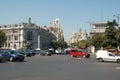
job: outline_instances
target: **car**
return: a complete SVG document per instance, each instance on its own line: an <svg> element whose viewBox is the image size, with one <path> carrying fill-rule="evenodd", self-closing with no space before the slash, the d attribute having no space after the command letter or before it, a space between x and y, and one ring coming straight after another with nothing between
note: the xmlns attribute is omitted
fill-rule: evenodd
<svg viewBox="0 0 120 80"><path fill-rule="evenodd" d="M45 55L47 56L51 56L52 55L52 51L50 50L45 50Z"/></svg>
<svg viewBox="0 0 120 80"><path fill-rule="evenodd" d="M71 49L69 53L71 57L80 57L89 58L90 56L90 54L84 51L83 51L76 49Z"/></svg>
<svg viewBox="0 0 120 80"><path fill-rule="evenodd" d="M56 49L55 52L57 55L61 54L61 49Z"/></svg>
<svg viewBox="0 0 120 80"><path fill-rule="evenodd" d="M31 57L33 55L31 51L26 49L22 49L24 50L16 50L21 54L22 54L27 57Z"/></svg>
<svg viewBox="0 0 120 80"><path fill-rule="evenodd" d="M0 55L0 63L4 62L5 60L3 55L1 53Z"/></svg>
<svg viewBox="0 0 120 80"><path fill-rule="evenodd" d="M35 50L35 52L34 50L35 54L45 56L46 55L45 50Z"/></svg>
<svg viewBox="0 0 120 80"><path fill-rule="evenodd" d="M24 55L21 54L14 50L6 49L2 49L4 50L0 50L1 53L5 59L6 60L14 62L15 61L20 61L21 62L25 59Z"/></svg>
<svg viewBox="0 0 120 80"><path fill-rule="evenodd" d="M109 62L116 62L120 63L120 56L117 56L113 53L106 50L98 50L96 53L96 59L100 62L108 61Z"/></svg>

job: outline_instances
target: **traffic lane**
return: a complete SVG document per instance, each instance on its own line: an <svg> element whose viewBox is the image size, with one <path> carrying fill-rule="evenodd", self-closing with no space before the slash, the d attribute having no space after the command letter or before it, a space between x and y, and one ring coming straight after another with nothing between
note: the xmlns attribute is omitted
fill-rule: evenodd
<svg viewBox="0 0 120 80"><path fill-rule="evenodd" d="M119 65L118 63L102 63L96 62L95 57L91 57L90 59L76 58L71 58L67 55L63 56L59 55L54 55L52 56L37 56L29 58L27 58L25 62L11 62L0 64L1 66L0 71L0 76L1 80L9 80L7 79L16 80L50 80L48 79L55 80L71 80L75 79L75 80L79 79L84 80L96 80L94 79L101 80L99 79L108 80L106 79L112 80L116 80L120 78L119 75L120 70L115 68L120 66Z"/></svg>

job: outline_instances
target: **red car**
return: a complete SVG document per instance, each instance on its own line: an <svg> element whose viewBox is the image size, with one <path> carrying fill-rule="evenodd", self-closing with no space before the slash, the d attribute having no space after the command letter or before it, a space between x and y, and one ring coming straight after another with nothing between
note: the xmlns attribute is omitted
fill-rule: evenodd
<svg viewBox="0 0 120 80"><path fill-rule="evenodd" d="M77 50L70 50L70 53L69 53L71 57L82 57L89 58L90 56L90 54L86 53L88 52Z"/></svg>

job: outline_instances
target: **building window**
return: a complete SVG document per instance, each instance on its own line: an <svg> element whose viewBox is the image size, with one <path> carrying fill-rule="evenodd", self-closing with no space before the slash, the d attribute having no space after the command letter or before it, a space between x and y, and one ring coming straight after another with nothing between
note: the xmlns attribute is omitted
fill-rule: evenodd
<svg viewBox="0 0 120 80"><path fill-rule="evenodd" d="M10 47L10 43L8 43L8 47Z"/></svg>
<svg viewBox="0 0 120 80"><path fill-rule="evenodd" d="M14 26L17 27L17 25Z"/></svg>
<svg viewBox="0 0 120 80"><path fill-rule="evenodd" d="M7 43L5 43L5 47L7 47Z"/></svg>
<svg viewBox="0 0 120 80"><path fill-rule="evenodd" d="M15 40L18 40L18 36L15 36Z"/></svg>
<svg viewBox="0 0 120 80"><path fill-rule="evenodd" d="M27 40L33 40L33 33L30 31L28 31L27 34Z"/></svg>

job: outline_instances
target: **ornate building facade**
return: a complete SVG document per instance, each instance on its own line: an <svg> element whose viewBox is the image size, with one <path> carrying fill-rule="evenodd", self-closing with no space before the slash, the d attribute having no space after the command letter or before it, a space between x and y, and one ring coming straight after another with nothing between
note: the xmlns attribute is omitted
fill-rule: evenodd
<svg viewBox="0 0 120 80"><path fill-rule="evenodd" d="M64 41L63 31L60 27L60 19L58 18L57 17L50 27L49 29L56 37L58 42L59 41Z"/></svg>
<svg viewBox="0 0 120 80"><path fill-rule="evenodd" d="M43 26L42 27L37 25L33 23L31 23L31 18L29 18L29 22L27 23L23 23L25 22L16 24L4 25L0 25L0 30L4 31L6 35L6 39L7 39L5 44L4 44L3 48L12 48L19 49L24 48L28 45L30 45L30 48L34 49L39 48L43 49L47 46L48 47L52 41L53 40L61 40L65 39L63 37L63 33L62 29L60 29L59 19L56 19L55 22L54 26L51 27Z"/></svg>
<svg viewBox="0 0 120 80"><path fill-rule="evenodd" d="M82 32L81 28L78 32L74 32L73 31L72 36L69 41L69 44L75 43L82 40L88 40L89 38L87 33L85 29L85 32Z"/></svg>

